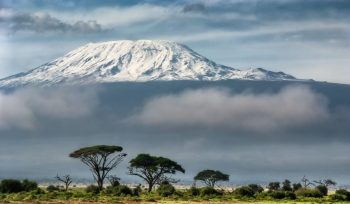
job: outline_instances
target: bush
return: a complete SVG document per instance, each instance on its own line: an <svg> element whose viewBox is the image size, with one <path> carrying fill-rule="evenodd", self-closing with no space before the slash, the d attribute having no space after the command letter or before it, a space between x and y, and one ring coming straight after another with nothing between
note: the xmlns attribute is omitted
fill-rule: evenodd
<svg viewBox="0 0 350 204"><path fill-rule="evenodd" d="M286 179L286 181L285 179L282 183L282 190L285 191L292 191L291 182L290 181Z"/></svg>
<svg viewBox="0 0 350 204"><path fill-rule="evenodd" d="M286 192L285 193L285 198L292 200L295 200L296 198L296 194L293 192L288 191Z"/></svg>
<svg viewBox="0 0 350 204"><path fill-rule="evenodd" d="M332 200L337 201L350 201L350 192L344 189L338 189L340 190L336 190L335 192L336 193L332 195L331 198Z"/></svg>
<svg viewBox="0 0 350 204"><path fill-rule="evenodd" d="M120 179L120 178L113 176L109 177L108 178L110 183L112 187L115 187L120 185L120 181L119 183Z"/></svg>
<svg viewBox="0 0 350 204"><path fill-rule="evenodd" d="M237 188L234 190L234 194L240 197L253 197L255 193L254 192L251 187L247 186L244 186Z"/></svg>
<svg viewBox="0 0 350 204"><path fill-rule="evenodd" d="M280 182L273 182L269 183L267 187L269 191L273 191L281 189L280 188Z"/></svg>
<svg viewBox="0 0 350 204"><path fill-rule="evenodd" d="M284 199L285 197L285 192L280 190L277 190L269 192L269 195L274 199Z"/></svg>
<svg viewBox="0 0 350 204"><path fill-rule="evenodd" d="M334 201L347 201L347 200L346 196L338 194L334 194L330 196L331 200Z"/></svg>
<svg viewBox="0 0 350 204"><path fill-rule="evenodd" d="M35 190L38 188L38 184L34 181L30 181L26 179L22 181L22 186L23 190L27 192Z"/></svg>
<svg viewBox="0 0 350 204"><path fill-rule="evenodd" d="M256 193L260 193L264 191L264 188L257 184L249 184L248 187L252 189L252 190L256 195Z"/></svg>
<svg viewBox="0 0 350 204"><path fill-rule="evenodd" d="M99 187L94 185L91 185L87 186L85 190L87 193L98 194L100 191Z"/></svg>
<svg viewBox="0 0 350 204"><path fill-rule="evenodd" d="M174 194L175 190L175 188L170 184L162 184L158 187L157 191L159 195L166 197L171 195Z"/></svg>
<svg viewBox="0 0 350 204"><path fill-rule="evenodd" d="M188 190L188 191L191 196L196 196L200 195L200 190L197 188L193 186Z"/></svg>
<svg viewBox="0 0 350 204"><path fill-rule="evenodd" d="M117 196L121 196L132 195L133 193L132 191L128 186L124 185L118 185L120 186L113 187L113 194Z"/></svg>
<svg viewBox="0 0 350 204"><path fill-rule="evenodd" d="M200 188L200 195L203 196L210 196L217 195L221 195L223 194L212 187L202 187L204 188Z"/></svg>
<svg viewBox="0 0 350 204"><path fill-rule="evenodd" d="M320 185L316 186L316 188L317 189L321 192L323 196L327 196L328 192L328 188L324 185Z"/></svg>
<svg viewBox="0 0 350 204"><path fill-rule="evenodd" d="M305 197L322 198L323 196L323 195L319 190L315 188L316 189L305 188L301 188L294 192L298 196Z"/></svg>
<svg viewBox="0 0 350 204"><path fill-rule="evenodd" d="M300 183L294 183L292 187L292 191L294 192L303 187L302 186Z"/></svg>
<svg viewBox="0 0 350 204"><path fill-rule="evenodd" d="M21 182L19 180L9 179L4 179L6 180L2 180L0 186L0 191L3 193L17 193L23 191L23 187Z"/></svg>
<svg viewBox="0 0 350 204"><path fill-rule="evenodd" d="M136 186L133 190L132 188L132 192L133 196L139 196L142 192L142 190L141 185Z"/></svg>
<svg viewBox="0 0 350 204"><path fill-rule="evenodd" d="M59 191L60 190L58 186L50 185L45 189L49 192Z"/></svg>

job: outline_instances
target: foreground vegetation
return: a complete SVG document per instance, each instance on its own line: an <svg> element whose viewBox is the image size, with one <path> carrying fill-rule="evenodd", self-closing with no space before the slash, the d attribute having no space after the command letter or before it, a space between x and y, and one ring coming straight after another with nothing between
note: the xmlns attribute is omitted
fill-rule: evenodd
<svg viewBox="0 0 350 204"><path fill-rule="evenodd" d="M261 203L272 202L342 202L350 202L350 192L345 189L339 189L329 196L329 187L337 184L333 181L329 179L314 181L310 181L304 176L299 183L291 183L288 179L281 182L272 182L264 187L257 184L252 184L235 188L230 190L218 187L217 183L229 181L229 175L217 170L206 169L198 172L194 179L195 182L201 182L207 186L198 188L194 185L188 189L177 189L172 185L179 181L170 177L177 173L185 173L185 169L178 163L168 158L146 154L140 154L129 161L128 174L139 177L146 183L146 188L140 185L131 187L120 184L120 178L109 174L127 155L120 146L97 145L98 146L85 147L72 152L69 156L76 159L80 159L90 170L97 185L91 185L84 188L71 187L73 180L69 175L61 176L57 175L55 178L64 185L56 186L51 185L41 189L35 181L7 179L2 180L0 184L0 202L4 203L9 202L70 202L100 202L104 203L127 202L222 202L257 202ZM105 185L105 180L109 180L109 186Z"/></svg>
<svg viewBox="0 0 350 204"><path fill-rule="evenodd" d="M205 202L209 201L212 202L255 202L263 203L284 202L305 202L303 203L311 202L315 203L324 202L350 202L350 192L341 188L330 195L326 192L324 187L302 187L295 189L291 186L287 190L285 185L279 186L279 182L273 182L268 185L266 190L261 185L253 184L236 188L232 190L227 190L215 188L208 186L198 188L194 186L188 189L179 190L169 183L165 182L159 185L155 190L148 192L148 189L138 186L131 188L125 185L122 185L117 182L101 190L98 186L92 185L85 188L72 187L66 190L64 186L49 186L45 188L39 188L35 182L26 180L21 181L15 180L10 180L6 179L1 181L0 190L0 203L13 202L63 202L67 201L72 202L100 202L104 203L127 202Z"/></svg>

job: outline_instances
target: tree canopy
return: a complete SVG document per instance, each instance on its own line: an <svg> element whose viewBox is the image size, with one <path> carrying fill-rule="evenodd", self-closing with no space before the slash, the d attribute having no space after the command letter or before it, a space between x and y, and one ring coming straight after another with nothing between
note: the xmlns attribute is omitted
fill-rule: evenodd
<svg viewBox="0 0 350 204"><path fill-rule="evenodd" d="M111 170L117 167L117 166L123 159L127 154L122 152L123 150L122 146L104 145L97 145L95 146L85 147L72 152L69 156L73 158L79 158L83 163L89 167L98 186L101 191L104 181L108 175Z"/></svg>
<svg viewBox="0 0 350 204"><path fill-rule="evenodd" d="M210 187L214 187L216 182L221 181L229 181L229 175L223 173L219 171L213 170L204 170L200 172L194 177L194 180L198 180L203 181L206 185Z"/></svg>
<svg viewBox="0 0 350 204"><path fill-rule="evenodd" d="M120 152L124 149L120 146L101 145L95 145L97 146L84 147L77 150L71 153L70 154L69 156L73 158L80 158L83 156L91 155L106 154L111 154L115 152Z"/></svg>
<svg viewBox="0 0 350 204"><path fill-rule="evenodd" d="M140 177L148 183L148 191L150 192L155 184L159 183L164 180L168 180L167 174L174 174L178 172L186 173L182 166L178 164L178 163L167 158L163 157L152 156L148 154L140 154L130 161L129 172L130 175L134 175Z"/></svg>

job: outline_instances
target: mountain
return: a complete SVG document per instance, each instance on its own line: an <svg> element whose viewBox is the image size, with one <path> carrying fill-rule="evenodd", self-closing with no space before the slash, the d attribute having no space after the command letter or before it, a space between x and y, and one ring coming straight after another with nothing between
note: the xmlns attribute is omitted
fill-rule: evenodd
<svg viewBox="0 0 350 204"><path fill-rule="evenodd" d="M261 68L241 70L218 64L206 58L192 50L186 46L178 43L167 41L139 40L136 41L124 40L98 43L90 43L78 48L55 60L24 73L20 73L0 80L0 87L13 87L29 85L36 86L47 86L64 83L69 84L85 84L107 82L134 81L137 82L158 80L162 81L181 80L194 80L211 81L231 79L260 80L274 81L287 80L296 80L296 78L282 72L273 72Z"/></svg>

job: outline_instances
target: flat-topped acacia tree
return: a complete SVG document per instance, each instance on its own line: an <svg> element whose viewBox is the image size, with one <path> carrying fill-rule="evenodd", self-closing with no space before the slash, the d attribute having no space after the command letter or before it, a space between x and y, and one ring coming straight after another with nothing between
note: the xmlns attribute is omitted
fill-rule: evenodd
<svg viewBox="0 0 350 204"><path fill-rule="evenodd" d="M155 184L160 183L162 179L166 179L167 174L175 174L176 172L180 172L185 173L185 170L178 163L167 158L162 157L152 156L148 154L140 154L130 161L129 172L130 175L134 175L139 177L146 181L148 185L148 192L150 192Z"/></svg>
<svg viewBox="0 0 350 204"><path fill-rule="evenodd" d="M89 167L98 186L101 191L103 188L104 181L107 177L110 171L118 166L118 165L123 159L127 154L122 152L123 148L120 146L98 145L95 146L85 147L77 150L69 154L70 157L80 159L83 163Z"/></svg>
<svg viewBox="0 0 350 204"><path fill-rule="evenodd" d="M210 187L214 187L216 182L223 181L229 181L229 175L223 173L219 171L213 170L204 170L200 172L194 177L195 182L197 180L203 181L206 185Z"/></svg>

